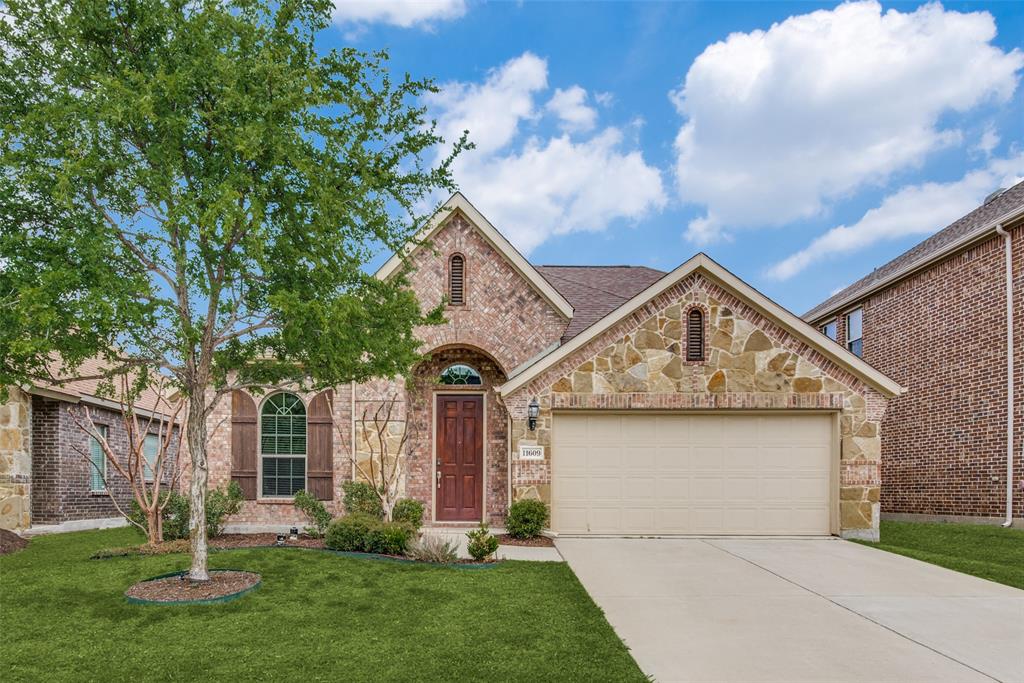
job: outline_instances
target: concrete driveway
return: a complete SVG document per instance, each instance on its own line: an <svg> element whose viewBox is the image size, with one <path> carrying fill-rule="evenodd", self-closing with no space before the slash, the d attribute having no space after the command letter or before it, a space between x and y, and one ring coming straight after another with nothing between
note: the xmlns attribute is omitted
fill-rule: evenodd
<svg viewBox="0 0 1024 683"><path fill-rule="evenodd" d="M955 681L1024 681L1024 591L837 539L637 539L559 538L557 547L633 654L643 671L658 681Z"/></svg>

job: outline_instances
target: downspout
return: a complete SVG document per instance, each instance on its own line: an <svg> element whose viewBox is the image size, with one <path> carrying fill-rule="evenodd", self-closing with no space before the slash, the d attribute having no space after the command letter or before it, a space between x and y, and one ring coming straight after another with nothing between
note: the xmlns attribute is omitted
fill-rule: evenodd
<svg viewBox="0 0 1024 683"><path fill-rule="evenodd" d="M1006 293L1007 341L1007 454L1006 495L1006 518L1002 526L1007 529L1013 525L1013 489L1014 417L1014 315L1013 294L1012 243L1011 236L1001 224L996 226L996 233L1004 237Z"/></svg>

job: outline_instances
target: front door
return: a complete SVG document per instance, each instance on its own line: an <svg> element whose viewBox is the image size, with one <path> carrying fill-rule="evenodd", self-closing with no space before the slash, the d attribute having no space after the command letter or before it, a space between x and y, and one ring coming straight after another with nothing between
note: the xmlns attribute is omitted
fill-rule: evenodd
<svg viewBox="0 0 1024 683"><path fill-rule="evenodd" d="M479 395L437 395L436 461L436 520L441 521L478 521L482 519L483 475L483 397Z"/></svg>

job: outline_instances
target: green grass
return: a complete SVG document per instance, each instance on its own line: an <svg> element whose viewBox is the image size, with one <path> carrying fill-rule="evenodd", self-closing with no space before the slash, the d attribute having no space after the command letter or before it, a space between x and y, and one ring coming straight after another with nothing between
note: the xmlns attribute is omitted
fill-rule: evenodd
<svg viewBox="0 0 1024 683"><path fill-rule="evenodd" d="M186 554L89 560L89 555L101 547L130 545L141 540L131 529L118 529L38 537L23 551L0 558L0 653L4 680L293 680L304 681L399 680L561 680L644 681L644 676L568 566L560 563L505 562L495 568L470 570L369 560L298 549L246 549L211 554L210 568L238 568L262 573L263 585L253 593L226 604L195 606L128 605L122 593L137 580L188 567Z"/></svg>
<svg viewBox="0 0 1024 683"><path fill-rule="evenodd" d="M860 542L867 545L1015 587L1024 589L1024 531L984 525L882 521L880 528L881 541L877 543Z"/></svg>

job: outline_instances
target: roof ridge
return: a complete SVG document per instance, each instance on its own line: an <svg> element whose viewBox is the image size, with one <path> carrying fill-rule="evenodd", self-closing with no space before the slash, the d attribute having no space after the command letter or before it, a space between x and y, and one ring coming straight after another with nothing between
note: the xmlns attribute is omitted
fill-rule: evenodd
<svg viewBox="0 0 1024 683"><path fill-rule="evenodd" d="M641 268L661 272L665 272L645 265L613 264L598 264L594 265L574 264L534 264L534 268Z"/></svg>

